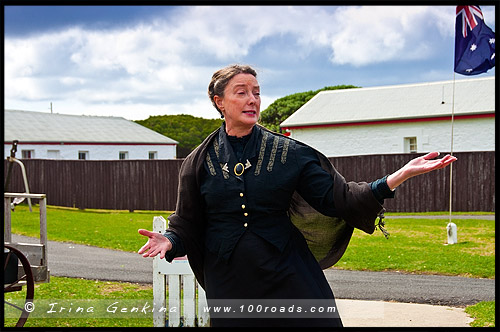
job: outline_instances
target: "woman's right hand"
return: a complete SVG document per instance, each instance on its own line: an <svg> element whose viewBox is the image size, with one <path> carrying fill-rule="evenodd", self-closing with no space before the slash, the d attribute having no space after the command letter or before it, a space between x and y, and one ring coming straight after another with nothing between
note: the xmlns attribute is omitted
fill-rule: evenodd
<svg viewBox="0 0 500 332"><path fill-rule="evenodd" d="M143 229L139 229L138 232L142 235L148 237L148 241L144 246L139 249L138 253L143 255L143 257L155 257L159 253L162 260L165 256L167 251L172 250L172 244L168 238L159 233L153 232Z"/></svg>

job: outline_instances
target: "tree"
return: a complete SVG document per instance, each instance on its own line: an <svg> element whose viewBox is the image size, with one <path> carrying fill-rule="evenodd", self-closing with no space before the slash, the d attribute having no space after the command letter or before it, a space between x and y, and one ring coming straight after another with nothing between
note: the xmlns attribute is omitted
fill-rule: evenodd
<svg viewBox="0 0 500 332"><path fill-rule="evenodd" d="M177 158L184 158L193 150L212 132L222 125L222 119L207 119L184 114L180 115L172 115L150 116L148 119L135 121L137 123L179 142L177 149Z"/></svg>
<svg viewBox="0 0 500 332"><path fill-rule="evenodd" d="M276 132L280 132L280 124L318 93L321 91L342 89L357 88L356 86L350 85L338 85L336 86L332 86L313 91L302 92L293 94L277 99L264 110L261 113L259 123L271 130Z"/></svg>

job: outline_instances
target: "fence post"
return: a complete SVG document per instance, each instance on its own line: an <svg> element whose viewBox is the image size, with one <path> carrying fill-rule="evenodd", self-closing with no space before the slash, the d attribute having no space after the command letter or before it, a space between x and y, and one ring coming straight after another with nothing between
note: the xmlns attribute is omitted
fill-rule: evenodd
<svg viewBox="0 0 500 332"><path fill-rule="evenodd" d="M158 310L162 308L166 308L166 287L165 279L166 275L161 273L159 270L159 265L160 259L159 254L153 258L153 288L154 308L159 308L153 312L153 321L154 327L165 327L166 317L166 312L163 310ZM153 232L163 233L166 228L166 222L164 218L160 216L155 216L153 222Z"/></svg>
<svg viewBox="0 0 500 332"><path fill-rule="evenodd" d="M183 314L184 320L183 324L186 326L190 326L194 327L196 320L196 293L195 295L196 284L194 274L189 275L182 275L183 303Z"/></svg>
<svg viewBox="0 0 500 332"><path fill-rule="evenodd" d="M202 287L198 284L188 262L187 256L175 258L171 264L164 259L160 259L158 254L153 261L153 288L155 308L167 308L161 312L155 311L153 317L154 327L165 327L166 317L166 310L168 313L168 327L175 327L186 326L195 327L195 326L202 327L209 326L209 314L206 310L207 304L205 292ZM153 221L153 231L163 233L166 228L166 221L162 216L156 216ZM165 305L167 292L168 294L168 309Z"/></svg>
<svg viewBox="0 0 500 332"><path fill-rule="evenodd" d="M207 306L206 294L203 288L198 284L198 316L197 314L198 322L198 326L201 327L209 326L209 314L206 310Z"/></svg>
<svg viewBox="0 0 500 332"><path fill-rule="evenodd" d="M11 223L11 197L5 197L5 194L4 197L4 242L12 242Z"/></svg>

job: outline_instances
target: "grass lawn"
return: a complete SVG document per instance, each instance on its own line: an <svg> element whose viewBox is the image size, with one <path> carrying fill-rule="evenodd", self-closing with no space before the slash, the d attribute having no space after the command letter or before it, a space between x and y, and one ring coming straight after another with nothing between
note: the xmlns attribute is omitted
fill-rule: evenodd
<svg viewBox="0 0 500 332"><path fill-rule="evenodd" d="M126 314L120 319L115 318L113 313L109 313L110 318L103 318L102 312L107 310L99 310L99 306L109 307L112 312L114 307L113 303L118 302L128 305L120 307L132 308L131 303L143 304L147 302L152 303L153 296L152 285L144 285L128 283L88 280L72 278L57 277L53 276L49 283L35 285L35 311L29 315L24 327L153 327L152 313L142 318L125 318ZM4 327L14 327L19 317L20 310L12 309L9 305L4 305L5 314ZM6 293L4 297L6 301L12 301L17 304L24 304L26 286L22 291ZM58 313L48 315L57 315L57 318L37 318L49 311L54 311ZM40 307L39 302L43 303L44 311L37 311ZM77 312L78 307L84 308L83 312ZM57 305L44 306L52 303L57 303ZM63 318L65 313L71 318ZM91 307L93 312L88 312Z"/></svg>
<svg viewBox="0 0 500 332"><path fill-rule="evenodd" d="M145 238L136 232L140 228L151 230L154 216L162 216L166 219L170 212L160 211L138 211L134 212L107 210L83 210L71 208L47 206L47 226L48 240L59 241L64 241L132 252L136 252L145 242ZM17 205L11 215L12 221L12 233L35 237L39 237L39 205L33 205L33 212L29 212L28 205Z"/></svg>
<svg viewBox="0 0 500 332"><path fill-rule="evenodd" d="M390 234L388 240L377 230L372 236L356 230L345 254L335 267L342 269L384 271L398 271L412 273L455 275L482 278L495 278L495 220L453 219L458 228L458 244L447 245L446 226L449 220L437 219L413 218L391 219L391 214L386 214L386 227ZM47 206L48 240L65 241L113 249L135 252L145 243L145 238L137 233L138 228L152 229L153 216L161 215L166 218L171 213L164 211L139 211L133 212L121 211L85 210ZM51 277L51 283L38 285L35 294L37 298L57 299L86 298L96 299L123 296L143 296L148 299L152 299L152 290L147 287L132 284L103 282L75 279ZM152 319L64 319L41 319L28 320L27 326L152 326ZM12 233L39 237L39 214L38 206L34 204L32 214L26 205L18 205L12 215ZM479 326L494 326L494 302L482 302L467 308L474 317L478 317L476 321Z"/></svg>
<svg viewBox="0 0 500 332"><path fill-rule="evenodd" d="M467 307L465 311L475 320L470 324L473 327L495 327L495 301L489 301L487 302L481 302L475 305Z"/></svg>
<svg viewBox="0 0 500 332"><path fill-rule="evenodd" d="M449 220L437 219L392 219L388 215L386 219L386 229L391 233L388 240L377 229L373 235L369 235L358 230L355 231L345 254L335 266L337 268L355 270L388 271L450 275L455 275L480 278L495 278L495 220L457 219L452 221L457 225L458 233L458 243L453 245L447 245L447 239L446 226Z"/></svg>

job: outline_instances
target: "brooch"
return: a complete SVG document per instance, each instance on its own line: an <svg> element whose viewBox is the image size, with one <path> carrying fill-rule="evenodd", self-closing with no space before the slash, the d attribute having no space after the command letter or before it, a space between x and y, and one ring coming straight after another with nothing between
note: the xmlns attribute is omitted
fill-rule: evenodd
<svg viewBox="0 0 500 332"><path fill-rule="evenodd" d="M243 163L237 163L234 168L234 174L237 176L241 176L244 172L244 171L252 166L248 159L247 158L245 166Z"/></svg>

